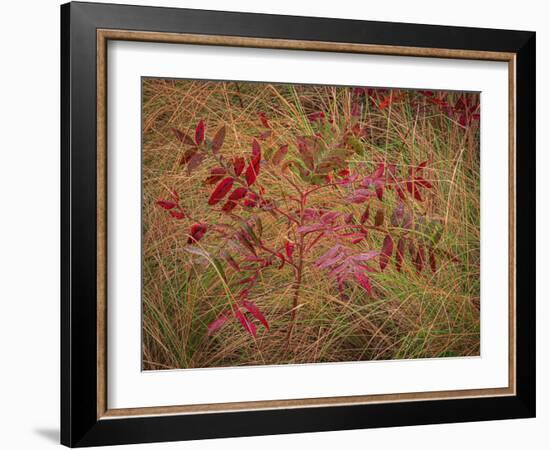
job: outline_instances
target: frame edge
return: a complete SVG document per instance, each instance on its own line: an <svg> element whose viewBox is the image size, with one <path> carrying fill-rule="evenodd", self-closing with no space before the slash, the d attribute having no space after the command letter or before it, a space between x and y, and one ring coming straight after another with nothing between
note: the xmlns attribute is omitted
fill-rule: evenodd
<svg viewBox="0 0 550 450"><path fill-rule="evenodd" d="M83 384L88 385L97 376L87 374L85 382L74 385L75 376L84 374L82 368L88 364L75 359L77 343L81 345L87 324L83 330L72 329L73 319L83 319L82 314L89 306L75 311L72 307L75 300L73 285L73 270L78 271L72 256L79 254L71 246L77 242L73 229L73 188L77 187L72 179L73 167L83 170L82 154L73 162L74 150L72 133L77 117L71 105L76 105L71 86L75 76L73 70L79 66L75 59L77 50L73 45L78 24L83 26L80 36L99 26L94 15L88 23L81 15L91 8L106 8L113 5L97 5L86 3L61 5L61 414L61 443L68 446L85 446L158 441L160 429L164 429L166 441L189 439L337 430L405 425L400 418L390 425L384 424L390 411L381 411L381 417L368 421L364 418L380 408L342 407L343 416L349 418L352 411L360 416L346 424L337 418L339 407L333 407L335 423L326 423L328 413L322 407L308 419L300 409L282 420L282 413L265 411L253 416L252 422L281 418L281 426L274 431L274 425L263 424L258 432L250 432L239 426L229 432L223 425L218 435L206 429L194 430L193 424L206 423L197 417L190 418L188 430L177 424L177 416L163 417L147 417L127 419L89 420L89 394L81 395ZM516 175L523 181L518 187L518 195L525 207L518 208L517 231L522 245L518 245L518 284L515 292L522 292L522 301L518 303L518 317L525 321L519 325L517 363L518 392L515 397L495 402L503 407L492 412L495 419L534 417L536 413L535 382L535 277L533 261L535 238L534 230L535 182L535 32L513 32L522 34L522 45L517 50L517 116L522 120L517 122L516 149L517 158ZM411 420L410 425L433 423L472 421L490 420L482 415L490 409L489 405L471 401L462 404L452 400L446 402L448 408L456 407L456 413L442 414L439 419L431 419L431 414L422 410L423 401L417 407L395 406L400 417L404 411L417 411L420 415ZM475 417L465 419L461 416L476 403L480 410ZM244 413L233 413L236 420L249 420ZM80 300L86 300L90 293L85 293ZM96 199L87 193L86 200ZM77 222L82 223L82 217L77 216ZM520 274L520 261L524 265ZM175 425L175 429L170 429L169 424ZM82 359L91 357L86 353ZM79 280L85 277L79 273Z"/></svg>

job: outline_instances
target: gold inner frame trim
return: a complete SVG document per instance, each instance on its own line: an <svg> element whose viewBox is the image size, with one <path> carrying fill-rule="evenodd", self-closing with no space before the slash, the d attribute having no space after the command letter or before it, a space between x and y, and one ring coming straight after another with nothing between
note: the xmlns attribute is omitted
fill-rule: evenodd
<svg viewBox="0 0 550 450"><path fill-rule="evenodd" d="M516 219L515 140L516 118L515 102L516 94L516 53L446 49L314 41L255 38L232 36L185 34L106 29L97 29L97 240L97 419L114 419L124 417L228 412L235 411L354 405L360 404L505 396L515 395L516 391L516 269L515 258L516 247L515 224ZM110 40L168 43L295 50L374 54L395 56L426 57L499 61L508 63L509 81L509 234L509 377L508 387L498 388L425 392L279 400L254 401L192 405L156 406L132 408L109 409L107 402L107 231L107 77L107 42Z"/></svg>

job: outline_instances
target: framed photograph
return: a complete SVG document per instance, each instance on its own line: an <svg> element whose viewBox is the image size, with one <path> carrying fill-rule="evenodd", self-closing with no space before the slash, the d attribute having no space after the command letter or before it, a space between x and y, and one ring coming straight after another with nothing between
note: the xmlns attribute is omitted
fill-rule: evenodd
<svg viewBox="0 0 550 450"><path fill-rule="evenodd" d="M62 100L62 194L61 441L71 447L535 417L535 33L530 32L71 2L61 7Z"/></svg>

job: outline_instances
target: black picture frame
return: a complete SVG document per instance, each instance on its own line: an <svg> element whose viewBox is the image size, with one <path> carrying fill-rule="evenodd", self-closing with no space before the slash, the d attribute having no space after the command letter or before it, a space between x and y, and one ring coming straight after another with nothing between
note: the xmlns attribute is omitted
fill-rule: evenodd
<svg viewBox="0 0 550 450"><path fill-rule="evenodd" d="M535 417L535 33L531 32L287 16L87 3L78 2L61 5L61 353L61 444L73 447L321 431ZM97 247L96 92L96 33L98 29L130 30L312 41L356 43L423 48L436 48L515 53L516 57L516 237L516 394L510 396L365 404L200 414L182 414L120 418L109 420L97 417Z"/></svg>

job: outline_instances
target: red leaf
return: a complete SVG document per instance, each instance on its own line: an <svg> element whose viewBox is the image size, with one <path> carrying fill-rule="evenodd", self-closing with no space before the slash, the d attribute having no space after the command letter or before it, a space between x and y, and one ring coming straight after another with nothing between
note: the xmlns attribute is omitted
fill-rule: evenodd
<svg viewBox="0 0 550 450"><path fill-rule="evenodd" d="M248 320L238 307L234 307L234 313L237 318L245 330L249 333L255 337L256 337L256 329L253 323Z"/></svg>
<svg viewBox="0 0 550 450"><path fill-rule="evenodd" d="M371 191L366 189L362 188L358 189L354 192L346 197L346 200L352 203L360 204L365 202L376 195L375 193Z"/></svg>
<svg viewBox="0 0 550 450"><path fill-rule="evenodd" d="M197 125L195 131L195 141L197 145L199 145L204 141L205 129L205 125L203 120L201 119Z"/></svg>
<svg viewBox="0 0 550 450"><path fill-rule="evenodd" d="M399 273L401 270L403 259L404 259L405 241L402 237L398 241L396 255L396 268Z"/></svg>
<svg viewBox="0 0 550 450"><path fill-rule="evenodd" d="M177 206L175 202L164 200L159 199L156 202L157 205L166 210L170 210Z"/></svg>
<svg viewBox="0 0 550 450"><path fill-rule="evenodd" d="M222 211L226 212L230 212L231 211L237 206L237 202L230 200L228 200L222 207Z"/></svg>
<svg viewBox="0 0 550 450"><path fill-rule="evenodd" d="M271 129L263 132L258 135L257 136L258 139L262 140L262 141L267 139L271 137L272 133Z"/></svg>
<svg viewBox="0 0 550 450"><path fill-rule="evenodd" d="M211 147L213 154L217 154L222 146L225 138L226 131L226 127L222 126L217 132L213 139Z"/></svg>
<svg viewBox="0 0 550 450"><path fill-rule="evenodd" d="M181 219L185 218L185 214L179 211L170 211L170 215L175 218L177 219Z"/></svg>
<svg viewBox="0 0 550 450"><path fill-rule="evenodd" d="M223 178L223 177L226 173L225 169L221 167L216 167L211 170L210 175L204 182L204 183L208 185L216 183Z"/></svg>
<svg viewBox="0 0 550 450"><path fill-rule="evenodd" d="M434 251L435 250L431 247L430 246L429 253L429 262L431 270L435 273L437 270L436 261Z"/></svg>
<svg viewBox="0 0 550 450"><path fill-rule="evenodd" d="M197 153L196 147L192 149L186 151L182 156L179 162L182 165L187 164Z"/></svg>
<svg viewBox="0 0 550 450"><path fill-rule="evenodd" d="M252 185L255 181L257 176L257 172L253 163L251 162L247 169L245 173L245 177L248 185Z"/></svg>
<svg viewBox="0 0 550 450"><path fill-rule="evenodd" d="M423 200L420 194L420 191L416 184L417 183L413 183L412 190L413 190L413 194L415 199L422 202Z"/></svg>
<svg viewBox="0 0 550 450"><path fill-rule="evenodd" d="M376 257L380 254L378 251L368 251L368 252L356 254L357 255L352 256L352 260L356 262L368 261Z"/></svg>
<svg viewBox="0 0 550 450"><path fill-rule="evenodd" d="M229 319L228 315L224 312L216 319L208 325L207 330L208 328L207 335L210 336L223 327L225 324Z"/></svg>
<svg viewBox="0 0 550 450"><path fill-rule="evenodd" d="M374 186L376 194L379 200L382 200L384 191L384 184L386 181L385 176L384 178L385 163L380 163L372 174L364 178L361 184L362 187L367 188L371 186Z"/></svg>
<svg viewBox="0 0 550 450"><path fill-rule="evenodd" d="M192 155L187 164L187 170L189 173L191 172L201 164L204 158L204 154L202 153L197 152Z"/></svg>
<svg viewBox="0 0 550 450"><path fill-rule="evenodd" d="M465 97L461 95L457 100L454 106L455 109L458 110L464 110L466 106L464 98Z"/></svg>
<svg viewBox="0 0 550 450"><path fill-rule="evenodd" d="M349 186L355 182L359 177L359 175L357 174L353 174L349 176L337 181L338 182L334 183L338 185Z"/></svg>
<svg viewBox="0 0 550 450"><path fill-rule="evenodd" d="M385 165L382 161L382 163L379 163L379 164L372 175L370 176L375 180L380 178L383 176L384 172Z"/></svg>
<svg viewBox="0 0 550 450"><path fill-rule="evenodd" d="M319 268L325 268L331 266L342 259L346 255L342 251L342 246L339 244L337 244L323 254L314 264Z"/></svg>
<svg viewBox="0 0 550 450"><path fill-rule="evenodd" d="M234 168L235 174L237 177L241 175L244 169L245 163L245 159L242 157L236 157L233 162L233 166Z"/></svg>
<svg viewBox="0 0 550 450"><path fill-rule="evenodd" d="M194 146L195 142L186 134L180 131L175 128L171 128L172 132L174 133L176 137L181 143Z"/></svg>
<svg viewBox="0 0 550 450"><path fill-rule="evenodd" d="M276 165L280 164L280 163L288 151L289 146L286 144L281 146L280 146L278 150L275 153L272 158L272 163Z"/></svg>
<svg viewBox="0 0 550 450"><path fill-rule="evenodd" d="M372 289L369 278L361 271L357 269L354 273L354 274L360 285L367 291L369 295L372 295Z"/></svg>
<svg viewBox="0 0 550 450"><path fill-rule="evenodd" d="M390 96L389 96L384 99L384 100L380 102L379 107L380 110L384 109L390 105L391 101L392 101Z"/></svg>
<svg viewBox="0 0 550 450"><path fill-rule="evenodd" d="M242 300L241 303L256 319L262 323L267 330L269 330L269 325L267 321L264 316L256 305L252 302L246 300Z"/></svg>
<svg viewBox="0 0 550 450"><path fill-rule="evenodd" d="M346 168L341 170L336 174L340 177L346 177L350 175L351 173L350 169L348 168Z"/></svg>
<svg viewBox="0 0 550 450"><path fill-rule="evenodd" d="M321 215L320 219L322 223L328 224L332 224L339 216L340 218L341 213L337 211L329 211Z"/></svg>
<svg viewBox="0 0 550 450"><path fill-rule="evenodd" d="M238 187L230 194L229 199L230 200L234 201L242 199L247 193L248 191L246 188L242 187Z"/></svg>
<svg viewBox="0 0 550 450"><path fill-rule="evenodd" d="M383 244L381 250L381 254L379 260L379 262L381 270L384 270L388 263L389 259L391 256L393 252L393 241L390 235L388 233L384 239Z"/></svg>
<svg viewBox="0 0 550 450"><path fill-rule="evenodd" d="M213 205L217 204L220 200L224 198L226 194L230 191L233 185L233 177L228 177L220 181L212 193L208 201L208 205Z"/></svg>
<svg viewBox="0 0 550 450"><path fill-rule="evenodd" d="M430 98L429 101L430 102L437 105L441 108L443 108L448 107L448 103L442 99L434 98Z"/></svg>
<svg viewBox="0 0 550 450"><path fill-rule="evenodd" d="M427 166L428 162L428 160L426 160L422 162L416 167L416 170L417 172L423 169Z"/></svg>
<svg viewBox="0 0 550 450"><path fill-rule="evenodd" d="M285 244L285 252L288 258L292 260L292 256L295 246L296 245L290 242L288 240Z"/></svg>
<svg viewBox="0 0 550 450"><path fill-rule="evenodd" d="M433 185L422 177L418 177L414 179L415 184L422 186L428 189L432 189L433 187Z"/></svg>
<svg viewBox="0 0 550 450"><path fill-rule="evenodd" d="M297 232L302 234L306 234L318 231L324 231L330 229L329 225L325 224L312 224L314 225L301 226L297 228Z"/></svg>
<svg viewBox="0 0 550 450"><path fill-rule="evenodd" d="M191 226L189 233L189 237L187 241L188 245L194 242L198 242L203 237L207 230L207 228L206 224L198 223L196 223Z"/></svg>
<svg viewBox="0 0 550 450"><path fill-rule="evenodd" d="M260 112L258 115L260 120L262 124L265 128L271 128L266 115L264 112Z"/></svg>
<svg viewBox="0 0 550 450"><path fill-rule="evenodd" d="M259 172L260 168L261 154L260 147L256 140L254 140L252 146L252 159L249 164L246 170L245 175L246 180L248 185L252 185L255 181Z"/></svg>

